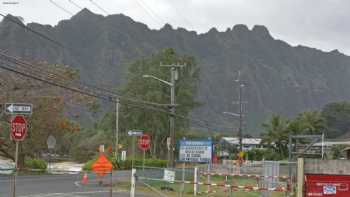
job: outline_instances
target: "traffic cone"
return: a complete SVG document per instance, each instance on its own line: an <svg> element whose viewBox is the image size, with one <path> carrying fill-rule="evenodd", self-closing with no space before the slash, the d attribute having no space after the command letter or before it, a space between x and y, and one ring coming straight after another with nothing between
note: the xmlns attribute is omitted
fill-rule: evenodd
<svg viewBox="0 0 350 197"><path fill-rule="evenodd" d="M81 183L86 185L87 183L88 185L88 177L87 173L85 173L82 179Z"/></svg>

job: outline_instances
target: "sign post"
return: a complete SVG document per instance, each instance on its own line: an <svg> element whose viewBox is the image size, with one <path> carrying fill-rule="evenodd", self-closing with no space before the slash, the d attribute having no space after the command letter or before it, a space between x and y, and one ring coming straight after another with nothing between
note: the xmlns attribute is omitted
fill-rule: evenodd
<svg viewBox="0 0 350 197"><path fill-rule="evenodd" d="M23 140L24 140L25 137L27 133L27 123L24 117L20 115L18 115L14 117L16 118L11 119L11 138L16 141L15 161L15 173L14 178L13 193L13 197L17 196L16 195L16 177L18 169L18 150L19 142Z"/></svg>
<svg viewBox="0 0 350 197"><path fill-rule="evenodd" d="M49 156L48 169L49 174L51 171L51 150L53 150L55 148L56 144L56 140L54 136L50 134L47 140L48 152Z"/></svg>
<svg viewBox="0 0 350 197"><path fill-rule="evenodd" d="M149 135L148 134L144 134L141 136L140 137L138 141L138 145L139 147L143 152L143 162L142 167L144 172L145 158L145 152L150 149L150 145L151 139Z"/></svg>
<svg viewBox="0 0 350 197"><path fill-rule="evenodd" d="M141 130L129 130L128 133L128 135L133 137L132 142L133 157L132 162L132 168L134 168L135 152L135 146L136 140L136 136L141 136L143 135L143 131Z"/></svg>

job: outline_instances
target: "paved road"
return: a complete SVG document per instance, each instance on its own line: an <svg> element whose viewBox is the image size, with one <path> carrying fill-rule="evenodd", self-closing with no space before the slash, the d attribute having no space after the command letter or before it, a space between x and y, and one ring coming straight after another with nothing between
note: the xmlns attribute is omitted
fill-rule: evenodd
<svg viewBox="0 0 350 197"><path fill-rule="evenodd" d="M95 176L92 174L89 175L89 182L86 186L81 184L82 174L75 175L48 175L18 176L17 179L16 189L17 197L85 197L109 197L110 188L109 186L110 180L110 176L104 179L102 185L99 184ZM13 178L10 176L0 176L0 197L12 197L12 182ZM126 171L122 171L113 176L113 182L123 179L127 181L130 176L130 173ZM122 197L126 197L130 195L127 191L115 190L113 193L113 197L119 196ZM143 195L137 195L140 196L145 196Z"/></svg>

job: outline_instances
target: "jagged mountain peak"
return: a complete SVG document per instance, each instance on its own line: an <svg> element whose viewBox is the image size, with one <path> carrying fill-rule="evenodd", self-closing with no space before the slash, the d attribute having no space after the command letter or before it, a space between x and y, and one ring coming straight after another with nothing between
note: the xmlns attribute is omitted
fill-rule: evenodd
<svg viewBox="0 0 350 197"><path fill-rule="evenodd" d="M250 31L247 25L242 24L238 24L236 25L231 29L234 31L234 32L239 34L241 33L245 33L243 34L247 33L250 33Z"/></svg>
<svg viewBox="0 0 350 197"><path fill-rule="evenodd" d="M24 25L24 19L22 17L18 16L14 16L10 14L6 15L2 20L1 23L11 23L15 22L19 24Z"/></svg>
<svg viewBox="0 0 350 197"><path fill-rule="evenodd" d="M77 19L84 18L84 19L92 17L96 17L103 16L98 14L97 14L93 12L86 8L83 9L73 16L72 19Z"/></svg>
<svg viewBox="0 0 350 197"><path fill-rule="evenodd" d="M253 29L252 27L252 32L256 35L260 36L261 37L270 37L271 39L271 36L268 29L266 29L268 28L262 25L254 25Z"/></svg>
<svg viewBox="0 0 350 197"><path fill-rule="evenodd" d="M217 112L225 111L232 106L232 101L237 95L231 84L238 69L244 70L249 81L249 87L245 89L246 93L248 120L248 132L260 130L261 121L266 120L268 113L280 113L288 116L293 115L307 108L315 108L336 100L350 100L350 90L347 86L350 75L350 58L346 56L334 55L340 52L336 51L326 53L309 47L293 47L280 40L272 39L267 27L260 25L256 25L250 30L247 25L239 24L220 32L215 28L211 28L208 32L201 34L181 28L174 29L171 25L167 24L158 30L152 30L145 25L121 14L110 15L105 17L94 13L87 9L83 9L69 20L61 21L58 26L52 27L37 24L29 25L42 33L68 46L69 50L62 53L62 49L43 39L33 39L36 35L22 29L3 26L5 19L0 25L0 50L8 49L11 54L30 59L46 60L51 63L68 64L79 70L83 81L93 84L108 84L112 86L123 85L126 79L128 63L166 48L174 48L178 53L194 56L200 67L201 80L198 93L198 101L205 104L196 111L198 117L219 122L227 119ZM19 18L12 18L19 22Z"/></svg>

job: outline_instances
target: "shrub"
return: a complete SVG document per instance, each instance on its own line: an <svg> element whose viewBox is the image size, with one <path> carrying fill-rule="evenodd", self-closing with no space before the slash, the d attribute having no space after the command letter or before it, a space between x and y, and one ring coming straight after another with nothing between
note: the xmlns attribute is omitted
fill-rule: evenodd
<svg viewBox="0 0 350 197"><path fill-rule="evenodd" d="M259 161L263 160L265 155L266 155L266 151L261 149L251 149L253 150L249 150L247 153L248 155L248 159L251 160L255 161Z"/></svg>
<svg viewBox="0 0 350 197"><path fill-rule="evenodd" d="M93 163L97 160L95 159L91 160L90 160L85 163L82 169L85 171L91 171L92 169L92 167Z"/></svg>
<svg viewBox="0 0 350 197"><path fill-rule="evenodd" d="M114 168L114 169L121 170L127 170L131 169L132 165L132 160L118 161L120 162L116 163L114 158L109 158L110 161L112 161ZM146 159L145 162L145 166L152 167L157 167L162 168L167 166L167 162L166 160L152 159ZM92 164L97 160L95 159L87 161L83 167L83 170L89 171L92 170ZM143 161L139 159L136 159L134 165L137 166L142 166L142 163Z"/></svg>
<svg viewBox="0 0 350 197"><path fill-rule="evenodd" d="M47 169L47 165L46 161L45 161L41 159L29 159L25 160L24 164L26 168L32 169L36 169L45 170Z"/></svg>

